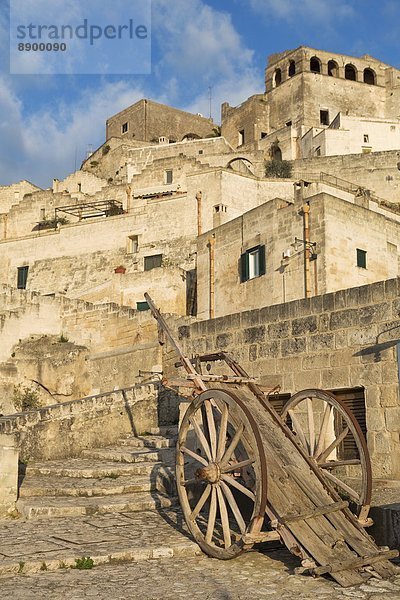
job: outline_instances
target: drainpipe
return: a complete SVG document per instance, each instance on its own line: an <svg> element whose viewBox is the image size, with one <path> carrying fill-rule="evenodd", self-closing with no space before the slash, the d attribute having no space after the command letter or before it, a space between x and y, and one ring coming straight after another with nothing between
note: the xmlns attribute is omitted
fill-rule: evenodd
<svg viewBox="0 0 400 600"><path fill-rule="evenodd" d="M202 193L203 192L199 191L196 195L197 205L197 234L199 237L202 233L202 224L201 220L202 210Z"/></svg>
<svg viewBox="0 0 400 600"><path fill-rule="evenodd" d="M209 318L213 319L215 315L215 272L214 268L215 262L215 233L208 239L209 257Z"/></svg>
<svg viewBox="0 0 400 600"><path fill-rule="evenodd" d="M311 284L310 261L311 254L310 245L309 222L310 207L308 203L303 205L302 211L303 215L304 231L304 240L305 244L304 259L305 281L305 297L310 299L311 295Z"/></svg>
<svg viewBox="0 0 400 600"><path fill-rule="evenodd" d="M146 98L144 101L144 141L147 141L147 123L148 111L147 113L148 103Z"/></svg>

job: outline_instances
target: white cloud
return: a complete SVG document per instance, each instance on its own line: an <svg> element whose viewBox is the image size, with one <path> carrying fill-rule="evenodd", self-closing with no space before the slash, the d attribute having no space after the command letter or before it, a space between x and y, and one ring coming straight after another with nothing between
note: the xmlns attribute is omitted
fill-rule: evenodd
<svg viewBox="0 0 400 600"><path fill-rule="evenodd" d="M294 22L300 19L328 26L339 19L355 15L354 9L349 1L345 0L337 0L333 3L332 0L245 0L246 4L250 4L251 8L268 19L269 17L282 19L287 21Z"/></svg>
<svg viewBox="0 0 400 600"><path fill-rule="evenodd" d="M22 179L28 179L39 185L49 186L53 177L62 178L74 170L76 155L78 169L89 143L95 147L103 143L106 118L143 97L143 90L131 86L125 82L103 84L97 89L84 92L74 106L62 104L52 111L37 112L28 118L24 117L21 103L11 90L8 82L3 79L0 83L0 186Z"/></svg>
<svg viewBox="0 0 400 600"><path fill-rule="evenodd" d="M203 81L213 81L223 78L231 78L240 73L252 69L253 51L247 48L232 23L230 15L216 10L198 0L154 0L153 9L153 29L163 54L163 58L159 64L154 66L157 73L161 74L164 69L172 70L177 78L191 79L191 85L199 84Z"/></svg>

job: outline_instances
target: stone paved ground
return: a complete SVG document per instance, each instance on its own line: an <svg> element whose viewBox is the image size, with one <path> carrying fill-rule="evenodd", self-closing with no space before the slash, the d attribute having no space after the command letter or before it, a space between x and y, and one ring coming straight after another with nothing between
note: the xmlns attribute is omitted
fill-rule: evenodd
<svg viewBox="0 0 400 600"><path fill-rule="evenodd" d="M97 567L91 570L82 571L68 569L55 572L43 572L31 575L19 575L0 579L0 595L2 600L81 600L93 598L104 600L192 600L259 600L263 599L298 600L347 600L352 597L361 600L400 600L400 574L393 582L373 580L356 588L343 589L329 579L316 579L306 576L297 576L292 574L295 562L283 548L266 554L251 552L231 561L220 561L202 556L190 558L175 558Z"/></svg>
<svg viewBox="0 0 400 600"><path fill-rule="evenodd" d="M194 556L200 552L197 545L190 539L185 529L180 511L175 508L157 511L145 511L137 513L113 514L46 520L5 520L0 522L0 576L15 573L31 573L43 570L54 571L61 567L75 565L76 559L89 555L97 565L121 561L137 561L160 557L171 557Z"/></svg>

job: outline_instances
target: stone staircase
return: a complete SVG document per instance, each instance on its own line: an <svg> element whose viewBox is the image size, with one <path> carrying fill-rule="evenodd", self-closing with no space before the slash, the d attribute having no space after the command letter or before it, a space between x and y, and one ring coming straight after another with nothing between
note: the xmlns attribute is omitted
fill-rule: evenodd
<svg viewBox="0 0 400 600"><path fill-rule="evenodd" d="M176 429L168 428L156 435L147 435L139 437L129 436L120 440L117 444L111 447L85 450L79 458L52 461L28 463L22 471L17 508L19 514L26 519L57 517L75 517L89 515L134 512L170 507L175 501L174 476L174 450L176 439Z"/></svg>
<svg viewBox="0 0 400 600"><path fill-rule="evenodd" d="M157 559L192 557L201 553L197 545L188 534L181 511L176 501L174 475L176 428L162 428L152 435L126 436L110 447L84 451L79 458L28 463L21 474L20 495L17 505L17 511L11 518L0 520L0 576L56 571L63 572L67 569L89 568L99 565L146 561Z"/></svg>

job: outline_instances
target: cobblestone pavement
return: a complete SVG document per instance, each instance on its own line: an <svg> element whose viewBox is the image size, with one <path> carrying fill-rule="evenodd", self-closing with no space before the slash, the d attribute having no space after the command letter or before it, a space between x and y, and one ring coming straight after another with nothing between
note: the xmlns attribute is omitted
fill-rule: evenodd
<svg viewBox="0 0 400 600"><path fill-rule="evenodd" d="M0 577L0 595L2 600L82 600L92 598L103 600L129 600L133 599L148 600L242 600L276 599L285 600L347 600L352 597L361 600L400 600L400 574L392 581L381 581L374 579L358 587L345 589L328 579L314 579L308 576L297 576L292 574L296 562L284 548L267 553L251 552L230 561L220 561L203 556L154 560L116 565L99 566L91 570L81 571L71 569L8 577Z"/></svg>

